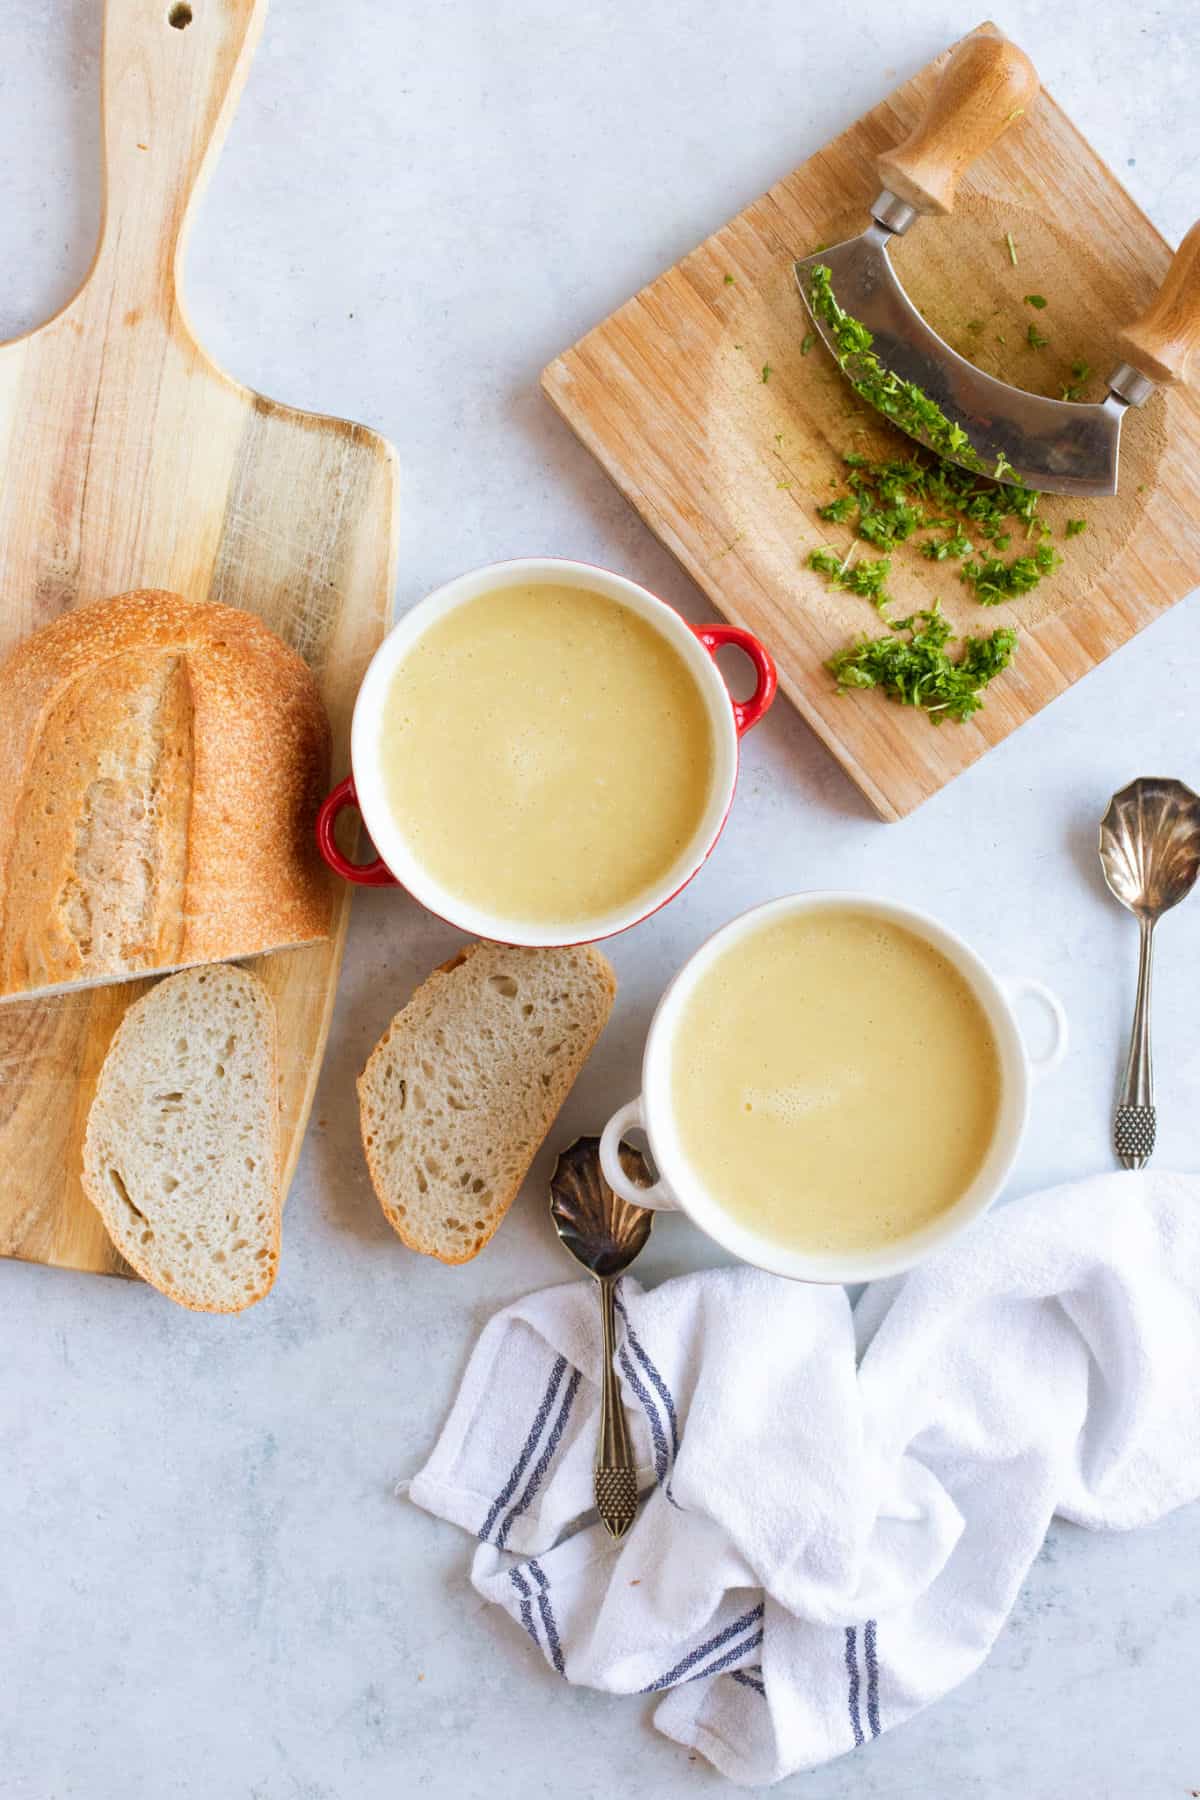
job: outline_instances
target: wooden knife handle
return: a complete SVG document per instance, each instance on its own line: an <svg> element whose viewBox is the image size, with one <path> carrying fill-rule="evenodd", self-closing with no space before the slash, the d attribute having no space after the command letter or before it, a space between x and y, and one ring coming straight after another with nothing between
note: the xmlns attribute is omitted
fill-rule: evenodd
<svg viewBox="0 0 1200 1800"><path fill-rule="evenodd" d="M997 141L1007 128L1032 106L1040 90L1038 75L1028 57L1011 41L988 30L960 41L946 64L923 116L907 139L878 158L877 169L884 186L922 215L951 213L958 184L967 167Z"/></svg>
<svg viewBox="0 0 1200 1800"><path fill-rule="evenodd" d="M1200 220L1188 232L1177 249L1158 292L1144 313L1121 334L1122 354L1128 362L1159 385L1186 381L1189 356L1200 343Z"/></svg>
<svg viewBox="0 0 1200 1800"><path fill-rule="evenodd" d="M97 259L115 292L146 303L172 303L176 297L176 274L192 207L218 151L234 109L265 14L267 0L106 0L102 60L102 100L104 155L104 219Z"/></svg>

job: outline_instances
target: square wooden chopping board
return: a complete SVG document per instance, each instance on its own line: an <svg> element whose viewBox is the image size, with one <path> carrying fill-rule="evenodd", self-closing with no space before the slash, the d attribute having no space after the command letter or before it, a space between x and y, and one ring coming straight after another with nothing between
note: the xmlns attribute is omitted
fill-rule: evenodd
<svg viewBox="0 0 1200 1800"><path fill-rule="evenodd" d="M833 591L806 565L810 550L826 543L849 548L850 528L821 522L816 510L840 489L843 453L903 454L906 441L865 410L820 344L805 350L808 322L791 272L794 258L862 230L879 185L874 158L909 132L927 100L949 49L548 366L542 384L554 406L723 614L760 635L778 660L781 686L885 820L906 815L1200 582L1200 398L1177 388L1125 420L1119 497L1089 502L1046 496L1041 504L1064 566L1032 594L985 612L968 595L954 564L930 565L911 543L895 552L889 584L900 616L938 597L960 631L1015 624L1021 639L1011 668L988 689L985 708L965 725L941 725L874 692L839 696L824 664L834 649L881 626L867 601ZM1047 93L968 174L952 218L920 221L893 254L913 301L953 347L1002 379L1058 397L1077 362L1090 364L1084 398L1102 399L1119 331L1151 298L1170 260L1169 246ZM1086 533L1065 540L1067 516L1086 516ZM1048 343L1035 349L1026 338L1031 319ZM1047 297L1044 310L1024 304L1030 291Z"/></svg>

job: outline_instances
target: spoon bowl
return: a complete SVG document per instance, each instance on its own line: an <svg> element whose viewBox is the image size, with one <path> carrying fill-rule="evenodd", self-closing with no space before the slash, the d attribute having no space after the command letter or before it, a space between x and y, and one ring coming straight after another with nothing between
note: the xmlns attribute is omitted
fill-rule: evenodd
<svg viewBox="0 0 1200 1800"><path fill-rule="evenodd" d="M599 1279L611 1279L623 1272L643 1249L650 1236L654 1213L631 1204L616 1194L604 1178L599 1161L599 1137L581 1137L560 1154L550 1183L552 1219L562 1244L582 1266ZM639 1152L622 1145L622 1166L632 1182L649 1182L649 1171Z"/></svg>
<svg viewBox="0 0 1200 1800"><path fill-rule="evenodd" d="M1140 778L1113 795L1100 827L1100 858L1106 883L1116 899L1137 917L1155 920L1187 896L1200 873L1200 798L1182 782L1169 778Z"/></svg>

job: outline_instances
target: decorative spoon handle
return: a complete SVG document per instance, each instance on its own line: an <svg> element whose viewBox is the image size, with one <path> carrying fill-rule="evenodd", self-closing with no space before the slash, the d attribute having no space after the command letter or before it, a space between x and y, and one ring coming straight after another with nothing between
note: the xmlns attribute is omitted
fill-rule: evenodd
<svg viewBox="0 0 1200 1800"><path fill-rule="evenodd" d="M1146 1167L1154 1148L1156 1133L1156 1117L1153 1099L1153 1080L1149 1030L1153 941L1153 921L1143 917L1140 921L1140 946L1137 991L1129 1054L1114 1116L1113 1139L1116 1155L1124 1168L1137 1169Z"/></svg>
<svg viewBox="0 0 1200 1800"><path fill-rule="evenodd" d="M620 1539L634 1522L638 1504L637 1478L614 1364L615 1330L614 1279L602 1277L598 1279L603 1325L603 1362L600 1433L594 1472L594 1493L601 1520L613 1538Z"/></svg>

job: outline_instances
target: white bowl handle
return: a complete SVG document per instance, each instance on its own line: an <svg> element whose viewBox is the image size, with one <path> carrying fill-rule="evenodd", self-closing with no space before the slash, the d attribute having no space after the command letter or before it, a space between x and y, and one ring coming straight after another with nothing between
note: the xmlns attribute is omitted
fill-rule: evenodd
<svg viewBox="0 0 1200 1800"><path fill-rule="evenodd" d="M1050 1014L1053 1031L1051 1046L1043 1056L1036 1057L1026 1048L1026 1053L1032 1073L1037 1077L1049 1073L1060 1065L1066 1054L1069 1041L1069 1028L1067 1014L1061 1001L1051 988L1036 979L1028 977L1007 978L1002 985L1014 1007L1021 998L1028 997L1038 1000Z"/></svg>
<svg viewBox="0 0 1200 1800"><path fill-rule="evenodd" d="M645 1129L640 1096L619 1109L604 1127L600 1141L600 1161L603 1174L613 1191L628 1203L651 1210L678 1210L678 1202L661 1179L649 1187L641 1187L630 1180L621 1166L619 1153L622 1140L626 1133L635 1129Z"/></svg>

